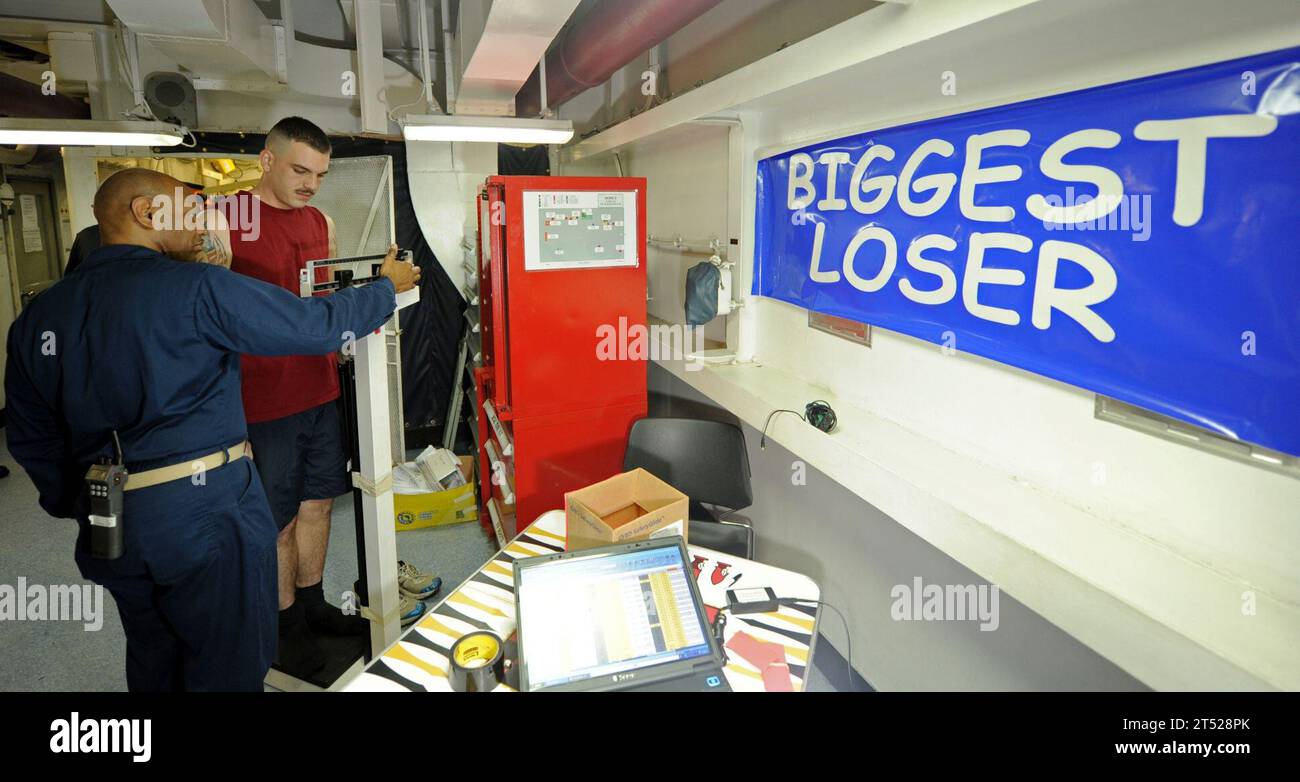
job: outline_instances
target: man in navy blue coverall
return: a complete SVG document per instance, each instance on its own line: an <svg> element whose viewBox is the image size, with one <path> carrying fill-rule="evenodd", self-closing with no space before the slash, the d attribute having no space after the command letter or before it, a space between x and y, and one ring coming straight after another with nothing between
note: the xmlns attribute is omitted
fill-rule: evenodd
<svg viewBox="0 0 1300 782"><path fill-rule="evenodd" d="M104 241L78 271L38 296L10 327L5 381L9 451L35 482L42 507L53 516L79 520L76 560L84 576L108 588L117 603L127 639L127 680L130 690L259 690L277 649L276 528L257 472L243 453L247 434L240 393L239 355L327 354L339 350L347 334L365 334L381 326L395 310L395 295L418 282L418 270L388 254L378 282L309 300L217 265L172 259L194 257L197 230L159 230L155 212L183 187L176 179L146 169L127 169L107 179L95 196L94 209ZM117 560L91 558L83 478L96 458L114 455L113 432L117 433L130 475L193 461L236 446L216 467L160 484L124 492L125 553Z"/></svg>

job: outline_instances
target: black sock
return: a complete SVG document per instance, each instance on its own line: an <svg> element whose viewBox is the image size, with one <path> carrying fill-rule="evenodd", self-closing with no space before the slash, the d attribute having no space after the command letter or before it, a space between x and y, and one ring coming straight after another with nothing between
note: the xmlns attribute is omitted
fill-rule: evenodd
<svg viewBox="0 0 1300 782"><path fill-rule="evenodd" d="M279 628L282 633L292 628L305 622L305 613L301 601L296 601L288 607L279 611Z"/></svg>
<svg viewBox="0 0 1300 782"><path fill-rule="evenodd" d="M296 590L296 603L303 605L305 609L324 604L325 600L323 590L323 582L317 582L316 584L304 587L298 587Z"/></svg>
<svg viewBox="0 0 1300 782"><path fill-rule="evenodd" d="M281 669L295 676L303 677L320 669L326 663L326 657L310 628L307 617L307 612L301 601L296 602L279 612L279 636L276 660Z"/></svg>
<svg viewBox="0 0 1300 782"><path fill-rule="evenodd" d="M346 615L340 608L327 602L324 597L322 585L318 583L308 587L297 588L297 603L302 605L306 623L314 632L339 635L363 635L368 632L369 622L357 614Z"/></svg>

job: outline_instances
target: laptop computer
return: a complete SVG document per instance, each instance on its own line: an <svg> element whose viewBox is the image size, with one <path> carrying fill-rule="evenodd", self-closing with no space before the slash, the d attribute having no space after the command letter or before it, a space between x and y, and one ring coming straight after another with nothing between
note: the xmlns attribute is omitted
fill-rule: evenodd
<svg viewBox="0 0 1300 782"><path fill-rule="evenodd" d="M690 574L686 547L681 536L675 536L515 560L514 567L521 691L731 691L722 670L723 657L710 630L698 588Z"/></svg>

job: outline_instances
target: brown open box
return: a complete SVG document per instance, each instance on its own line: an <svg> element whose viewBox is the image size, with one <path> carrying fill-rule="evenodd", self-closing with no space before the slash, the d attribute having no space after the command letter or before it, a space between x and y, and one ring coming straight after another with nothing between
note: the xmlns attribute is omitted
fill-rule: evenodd
<svg viewBox="0 0 1300 782"><path fill-rule="evenodd" d="M575 491L565 493L566 523L566 550L575 550L671 535L687 536L688 497L645 470L638 468Z"/></svg>

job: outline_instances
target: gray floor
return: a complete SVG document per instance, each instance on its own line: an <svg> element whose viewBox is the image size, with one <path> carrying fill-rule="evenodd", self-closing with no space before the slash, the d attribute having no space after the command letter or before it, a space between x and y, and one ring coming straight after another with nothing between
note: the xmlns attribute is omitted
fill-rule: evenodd
<svg viewBox="0 0 1300 782"><path fill-rule="evenodd" d="M92 632L76 621L0 621L0 691L125 691L124 658L125 640L113 599L104 594L102 627ZM73 521L49 518L39 507L35 489L23 470L12 461L0 435L0 463L9 466L12 474L0 483L0 583L16 587L21 576L28 584L55 585L85 584L72 558L77 526ZM476 522L447 527L398 532L398 556L444 578L444 591L454 588L493 555L494 548ZM336 603L357 577L351 495L340 498L335 504L325 582L326 597ZM847 675L843 658L822 638L809 678L807 690L820 692L842 690ZM867 691L866 682L855 676L854 691ZM824 614L823 621L837 621L831 614Z"/></svg>
<svg viewBox="0 0 1300 782"><path fill-rule="evenodd" d="M125 691L125 640L114 602L105 594L101 629L89 632L80 621L0 621L0 691ZM48 517L39 507L35 487L10 457L0 429L0 464L9 466L12 474L0 483L0 583L16 587L21 576L30 584L48 585L85 584L72 558L77 526L72 521ZM493 554L494 548L476 522L446 527L398 532L398 557L443 577L446 590L462 582ZM335 502L324 588L328 599L336 603L357 577L352 497L348 495Z"/></svg>

